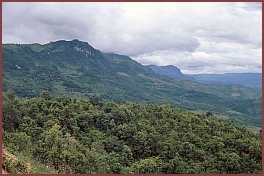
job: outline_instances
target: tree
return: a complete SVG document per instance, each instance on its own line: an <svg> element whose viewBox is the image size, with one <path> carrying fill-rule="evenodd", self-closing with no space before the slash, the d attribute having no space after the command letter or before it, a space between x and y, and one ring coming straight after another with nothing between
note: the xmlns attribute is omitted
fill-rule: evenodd
<svg viewBox="0 0 264 176"><path fill-rule="evenodd" d="M123 145L123 147L120 158L120 162L122 165L123 166L128 167L126 166L130 166L133 160L133 154L130 147L126 145Z"/></svg>
<svg viewBox="0 0 264 176"><path fill-rule="evenodd" d="M230 153L227 159L226 164L227 169L226 167L227 174L228 173L242 173L240 172L241 168L240 165L241 167L240 160L240 156L233 152L234 153Z"/></svg>
<svg viewBox="0 0 264 176"><path fill-rule="evenodd" d="M2 101L2 117L3 129L9 132L13 131L18 128L22 120L21 117L22 116L21 107L18 99L16 99L15 94L16 93L12 90L10 88L4 96L3 94Z"/></svg>
<svg viewBox="0 0 264 176"><path fill-rule="evenodd" d="M213 115L211 111L207 111L209 112L206 112L206 116L208 117Z"/></svg>
<svg viewBox="0 0 264 176"><path fill-rule="evenodd" d="M161 167L160 162L158 157L150 157L148 158L139 160L141 161L136 162L130 167L130 171L131 173L140 174L156 174L161 172Z"/></svg>
<svg viewBox="0 0 264 176"><path fill-rule="evenodd" d="M163 172L167 174L173 174L186 173L185 168L184 169L185 164L183 160L182 162L182 159L181 159L179 154L176 154L175 158L174 158L170 160L163 165Z"/></svg>
<svg viewBox="0 0 264 176"><path fill-rule="evenodd" d="M43 145L42 146L46 152L46 156L45 157L50 164L57 170L61 170L60 169L62 162L60 156L62 151L63 137L62 139L63 135L62 132L60 130L61 127L59 125L55 124L52 128L42 134L43 141L41 145Z"/></svg>
<svg viewBox="0 0 264 176"><path fill-rule="evenodd" d="M46 100L51 100L52 98L49 91L42 91L40 96Z"/></svg>

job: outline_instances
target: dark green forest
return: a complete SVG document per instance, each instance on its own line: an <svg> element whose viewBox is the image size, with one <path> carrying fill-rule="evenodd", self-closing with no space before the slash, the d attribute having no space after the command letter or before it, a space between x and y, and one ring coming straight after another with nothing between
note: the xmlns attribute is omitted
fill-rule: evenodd
<svg viewBox="0 0 264 176"><path fill-rule="evenodd" d="M53 97L49 91L42 91L38 97L30 98L18 98L13 90L8 90L2 96L3 134L3 148L14 154L20 154L51 169L53 173L78 173L82 174L97 173L123 173L161 174L170 173L221 173L225 174L234 173L262 173L262 132L254 133L243 126L238 126L231 120L225 122L212 118L212 112L197 114L166 104L159 105L152 103L138 104L140 103L103 100L98 96L91 96L87 98L72 98L66 95ZM26 170L23 162L16 163L16 169L8 159L3 158L2 167L10 173L33 173ZM37 173L42 171L33 171Z"/></svg>

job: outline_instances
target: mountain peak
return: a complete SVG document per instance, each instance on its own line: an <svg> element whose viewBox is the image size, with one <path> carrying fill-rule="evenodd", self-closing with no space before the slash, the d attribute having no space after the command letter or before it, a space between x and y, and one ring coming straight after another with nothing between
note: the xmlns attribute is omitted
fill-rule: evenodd
<svg viewBox="0 0 264 176"><path fill-rule="evenodd" d="M194 80L194 79L190 77L183 74L182 73L179 68L173 65L161 66L151 65L147 65L147 67L151 68L154 72L159 74L167 76L171 78L177 79L190 80Z"/></svg>
<svg viewBox="0 0 264 176"><path fill-rule="evenodd" d="M67 41L69 40L59 40L54 42L52 41L46 45L53 44L55 44L60 45L58 44L65 45L71 45L69 46L76 45L80 45L87 46L91 47L92 46L88 44L88 42L81 41L77 39L72 39L74 40L69 41L71 40Z"/></svg>
<svg viewBox="0 0 264 176"><path fill-rule="evenodd" d="M44 45L44 47L56 52L58 51L62 51L69 50L67 51L74 50L75 50L79 52L88 53L90 55L96 53L96 49L92 47L92 46L88 44L88 42L81 41L77 39L74 39L70 41L64 40L60 40L53 42L53 41L49 43ZM97 51L99 51L98 49Z"/></svg>

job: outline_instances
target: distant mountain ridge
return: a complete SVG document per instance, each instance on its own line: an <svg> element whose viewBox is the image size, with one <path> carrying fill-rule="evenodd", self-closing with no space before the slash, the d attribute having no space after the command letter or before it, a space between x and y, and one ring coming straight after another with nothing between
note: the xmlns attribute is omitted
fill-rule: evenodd
<svg viewBox="0 0 264 176"><path fill-rule="evenodd" d="M236 84L240 84L247 87L253 87L262 88L262 73L227 73L223 74L200 74L188 75L194 78L198 81L202 83L219 83Z"/></svg>
<svg viewBox="0 0 264 176"><path fill-rule="evenodd" d="M164 66L148 65L146 66L150 68L154 71L154 72L159 74L167 76L171 78L177 79L188 80L195 81L195 79L189 76L182 74L182 73L179 68L176 67L172 65Z"/></svg>
<svg viewBox="0 0 264 176"><path fill-rule="evenodd" d="M262 74L260 73L235 73L215 74L183 74L180 69L175 66L171 65L164 66L148 65L146 65L150 68L156 73L167 76L174 79L190 80L202 83L212 83L233 84L239 84L247 87L258 88L262 88Z"/></svg>

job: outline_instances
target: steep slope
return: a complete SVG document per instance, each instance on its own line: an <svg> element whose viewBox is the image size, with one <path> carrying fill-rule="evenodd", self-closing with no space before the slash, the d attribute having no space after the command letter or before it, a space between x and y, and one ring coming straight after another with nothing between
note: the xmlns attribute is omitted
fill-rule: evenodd
<svg viewBox="0 0 264 176"><path fill-rule="evenodd" d="M83 97L88 98L96 94L105 99L124 102L129 101L140 103L146 103L169 104L173 107L177 107L192 110L202 110L225 115L241 124L246 123L261 126L261 93L261 89L252 89L237 85L206 85L190 81L172 79L155 73L149 68L140 64L126 56L116 54L102 53L91 46L87 43L76 40L70 41L61 40L43 45L37 44L26 44L22 45L6 44L2 44L3 52L2 59L3 71L2 75L3 79L3 91L13 89L19 97L38 97L43 90L49 90L52 96L57 96L66 95L75 98ZM248 108L241 113L241 107L233 106L229 105L238 103L239 102ZM230 114L229 112L238 112L241 114Z"/></svg>
<svg viewBox="0 0 264 176"><path fill-rule="evenodd" d="M75 40L71 42L63 41L53 42L43 46L31 45L3 45L3 89L5 92L8 88L12 88L22 97L31 97L38 96L41 90L49 90L54 95L71 94L75 96L84 96L88 97L94 94L99 94L104 97L110 92L119 96L118 94L123 94L132 90L139 93L137 80L141 79L142 75L147 76L153 73L146 68L132 60L124 60L119 57L103 54L99 51L94 49L86 43ZM39 50L33 50L38 46ZM130 84L132 80L133 84Z"/></svg>
<svg viewBox="0 0 264 176"><path fill-rule="evenodd" d="M30 159L29 156L23 155L20 153L19 152L20 157L19 158L16 156L12 154L7 150L4 148L2 148L2 174L34 174L38 173L47 174L56 174L57 172L48 167L42 163L34 161L31 157ZM17 139L15 140L19 140L21 139Z"/></svg>

